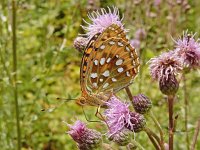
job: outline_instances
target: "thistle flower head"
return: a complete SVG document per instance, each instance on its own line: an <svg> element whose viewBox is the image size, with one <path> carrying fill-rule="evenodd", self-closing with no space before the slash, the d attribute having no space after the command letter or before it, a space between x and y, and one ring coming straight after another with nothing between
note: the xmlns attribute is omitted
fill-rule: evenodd
<svg viewBox="0 0 200 150"><path fill-rule="evenodd" d="M150 65L150 71L152 78L156 80L159 80L164 77L166 78L164 79L168 79L169 75L174 75L178 74L178 72L182 70L182 61L180 57L178 57L174 51L168 51L170 52L166 52L157 57L153 58L149 61Z"/></svg>
<svg viewBox="0 0 200 150"><path fill-rule="evenodd" d="M178 39L179 40L175 41L176 47L175 51L176 51L181 58L182 58L184 66L187 67L193 67L191 68L199 67L200 65L200 45L199 40L195 40L194 38L195 34L188 34L187 31L184 34L183 32L183 37Z"/></svg>
<svg viewBox="0 0 200 150"><path fill-rule="evenodd" d="M152 105L152 103L150 99L144 95L142 94L140 94L136 96L133 96L133 104L135 111L141 114L145 114L146 113L151 109Z"/></svg>
<svg viewBox="0 0 200 150"><path fill-rule="evenodd" d="M134 48L138 50L139 48L140 50L140 40L136 39L132 39L130 42L130 43Z"/></svg>
<svg viewBox="0 0 200 150"><path fill-rule="evenodd" d="M143 130L146 124L146 121L143 115L140 114L135 112L131 112L130 114L130 118L128 123L125 124L126 128L134 132L139 132Z"/></svg>
<svg viewBox="0 0 200 150"><path fill-rule="evenodd" d="M121 102L118 98L113 95L107 103L108 109L105 110L105 112L106 122L109 128L109 135L111 136L122 131L124 128L126 123L129 123L130 117L129 104Z"/></svg>
<svg viewBox="0 0 200 150"><path fill-rule="evenodd" d="M122 131L117 133L113 136L111 136L110 135L109 140L116 142L118 145L123 146L127 145L130 141L130 137L129 134L130 136L130 131L127 129L126 129L122 130Z"/></svg>
<svg viewBox="0 0 200 150"><path fill-rule="evenodd" d="M143 116L140 114L134 112L130 112L129 108L129 105L120 101L117 97L114 96L113 95L107 103L108 108L105 112L106 122L109 128L109 136L112 138L119 135L123 131L128 129L135 132L138 132L142 130L145 124L145 120Z"/></svg>
<svg viewBox="0 0 200 150"><path fill-rule="evenodd" d="M82 149L86 150L90 150L94 148L98 147L101 139L101 134L95 130L91 129L88 129L84 123L78 120L77 120L74 125L69 125L68 123L68 125L70 129L67 133L74 139L75 142L76 140L79 149L82 150Z"/></svg>
<svg viewBox="0 0 200 150"><path fill-rule="evenodd" d="M146 33L145 29L141 28L139 29L135 32L135 38L140 41L140 40L144 40L146 37Z"/></svg>
<svg viewBox="0 0 200 150"><path fill-rule="evenodd" d="M100 10L96 11L94 11L90 14L88 14L89 19L93 22L89 23L85 21L88 26L81 26L87 31L86 35L90 38L94 36L94 35L98 33L102 33L106 28L113 24L115 24L121 27L126 33L126 31L123 26L122 21L122 20L119 15L119 11L118 8L114 7L113 6L113 10L110 10L112 9L108 7L108 12L106 9L102 8Z"/></svg>
<svg viewBox="0 0 200 150"><path fill-rule="evenodd" d="M160 79L159 82L159 87L162 93L166 95L175 95L178 90L179 86L179 84L174 74L171 74L167 77L165 76Z"/></svg>
<svg viewBox="0 0 200 150"><path fill-rule="evenodd" d="M79 52L83 52L83 51L86 47L88 42L88 38L81 37L77 37L74 41L74 46Z"/></svg>

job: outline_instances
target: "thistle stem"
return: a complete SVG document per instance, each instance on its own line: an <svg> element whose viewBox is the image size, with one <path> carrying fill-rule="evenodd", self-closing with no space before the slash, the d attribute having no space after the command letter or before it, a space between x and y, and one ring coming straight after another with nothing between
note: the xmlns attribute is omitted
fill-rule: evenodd
<svg viewBox="0 0 200 150"><path fill-rule="evenodd" d="M132 94L129 88L130 87L126 87L125 89L131 102L132 102L132 98L133 98Z"/></svg>
<svg viewBox="0 0 200 150"><path fill-rule="evenodd" d="M184 72L183 74L183 85L184 99L184 105L185 115L184 113L185 126L186 140L187 146L187 150L189 150L189 145L190 145L189 141L188 128L188 100L187 95L188 97L186 83L186 77Z"/></svg>
<svg viewBox="0 0 200 150"><path fill-rule="evenodd" d="M170 95L168 95L168 106L169 120L169 150L173 150L173 141L174 137L173 139L174 133L173 134L174 131L174 123L173 114L173 110L174 96Z"/></svg>
<svg viewBox="0 0 200 150"><path fill-rule="evenodd" d="M199 117L196 128L195 127L195 132L193 138L192 145L191 146L191 150L195 150L195 146L197 142L198 134L199 136L200 124L200 117Z"/></svg>
<svg viewBox="0 0 200 150"><path fill-rule="evenodd" d="M160 143L159 137L157 137L157 136L154 132L153 134L153 130L152 132L149 128L145 128L144 130L148 136L150 140L156 149L156 150L160 150L159 144L157 143ZM156 143L156 141L157 141L157 142Z"/></svg>
<svg viewBox="0 0 200 150"><path fill-rule="evenodd" d="M132 143L138 147L136 148L139 148L141 150L145 150L139 143L134 140L131 140Z"/></svg>
<svg viewBox="0 0 200 150"><path fill-rule="evenodd" d="M164 135L160 124L154 115L152 111L151 110L149 114L150 116L154 122L159 131L160 135L160 145L162 150L164 150Z"/></svg>
<svg viewBox="0 0 200 150"><path fill-rule="evenodd" d="M12 42L13 58L13 74L14 72L13 79L13 88L15 104L16 118L17 134L18 150L21 150L21 135L20 126L19 109L18 96L17 79L17 45L16 28L16 0L12 0Z"/></svg>

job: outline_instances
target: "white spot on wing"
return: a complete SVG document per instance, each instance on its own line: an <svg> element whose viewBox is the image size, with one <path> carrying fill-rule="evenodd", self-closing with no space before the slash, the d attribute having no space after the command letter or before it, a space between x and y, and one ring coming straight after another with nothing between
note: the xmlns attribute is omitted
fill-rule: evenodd
<svg viewBox="0 0 200 150"><path fill-rule="evenodd" d="M130 52L130 48L126 46L126 50L129 52Z"/></svg>
<svg viewBox="0 0 200 150"><path fill-rule="evenodd" d="M111 58L109 57L106 62L109 63L111 60Z"/></svg>
<svg viewBox="0 0 200 150"><path fill-rule="evenodd" d="M105 47L105 45L101 45L100 48L102 51Z"/></svg>
<svg viewBox="0 0 200 150"><path fill-rule="evenodd" d="M97 86L97 83L95 82L94 81L93 85L96 89Z"/></svg>
<svg viewBox="0 0 200 150"><path fill-rule="evenodd" d="M94 64L97 65L98 65L98 60L94 60Z"/></svg>
<svg viewBox="0 0 200 150"><path fill-rule="evenodd" d="M91 78L93 78L93 79L97 77L97 73L91 73Z"/></svg>
<svg viewBox="0 0 200 150"><path fill-rule="evenodd" d="M109 83L105 83L103 86L103 88L104 88L108 87Z"/></svg>
<svg viewBox="0 0 200 150"><path fill-rule="evenodd" d="M119 58L119 55L116 55L116 58Z"/></svg>
<svg viewBox="0 0 200 150"><path fill-rule="evenodd" d="M119 46L124 46L123 43L119 42L118 43Z"/></svg>
<svg viewBox="0 0 200 150"><path fill-rule="evenodd" d="M133 59L134 55L131 51L130 55Z"/></svg>
<svg viewBox="0 0 200 150"><path fill-rule="evenodd" d="M130 76L130 72L128 71L127 70L126 74L129 78Z"/></svg>
<svg viewBox="0 0 200 150"><path fill-rule="evenodd" d="M116 70L120 73L123 72L124 69L121 67Z"/></svg>
<svg viewBox="0 0 200 150"><path fill-rule="evenodd" d="M105 62L105 58L101 58L100 63L102 66Z"/></svg>
<svg viewBox="0 0 200 150"><path fill-rule="evenodd" d="M104 79L100 78L100 82L103 82L103 80Z"/></svg>
<svg viewBox="0 0 200 150"><path fill-rule="evenodd" d="M123 60L122 59L118 59L115 64L117 65L117 66L122 64L123 62Z"/></svg>
<svg viewBox="0 0 200 150"><path fill-rule="evenodd" d="M114 82L116 82L118 80L114 78L110 79Z"/></svg>
<svg viewBox="0 0 200 150"><path fill-rule="evenodd" d="M133 60L133 66L136 66L135 60Z"/></svg>
<svg viewBox="0 0 200 150"><path fill-rule="evenodd" d="M114 41L110 41L109 43L110 45L114 45L116 43Z"/></svg>
<svg viewBox="0 0 200 150"><path fill-rule="evenodd" d="M102 74L104 77L108 77L110 74L109 70L107 70Z"/></svg>

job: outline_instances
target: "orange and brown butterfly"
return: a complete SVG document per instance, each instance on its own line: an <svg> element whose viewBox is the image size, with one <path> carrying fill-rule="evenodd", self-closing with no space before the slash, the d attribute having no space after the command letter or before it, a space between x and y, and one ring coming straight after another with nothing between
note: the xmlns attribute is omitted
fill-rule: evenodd
<svg viewBox="0 0 200 150"><path fill-rule="evenodd" d="M80 81L82 96L75 101L80 105L102 106L105 106L105 102L109 100L110 96L115 93L124 88L130 85L132 81L137 74L139 70L139 61L138 56L135 49L131 45L126 37L125 30L120 22L118 9L114 8L113 13L109 8L109 13L106 13L105 9L101 9L101 15L99 12L95 12L96 16L90 16L90 19L93 20L93 25L99 23L96 27L94 32L90 32L90 25L88 29L91 37L84 51L81 64L80 75ZM98 21L104 19L104 23ZM97 27L103 26L103 30ZM108 18L112 15L115 17L112 18ZM108 19L111 19L110 26Z"/></svg>

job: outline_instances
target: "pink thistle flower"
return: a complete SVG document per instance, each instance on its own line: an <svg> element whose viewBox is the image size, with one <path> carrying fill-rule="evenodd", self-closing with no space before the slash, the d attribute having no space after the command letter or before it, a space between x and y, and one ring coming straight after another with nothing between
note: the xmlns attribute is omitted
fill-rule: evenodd
<svg viewBox="0 0 200 150"><path fill-rule="evenodd" d="M197 40L194 39L195 34L191 34L191 35L187 33L187 30L183 35L183 37L178 39L179 40L175 41L176 47L175 51L177 52L178 56L182 58L183 63L185 67L189 67L193 68L198 67L200 66L200 46L199 39Z"/></svg>
<svg viewBox="0 0 200 150"><path fill-rule="evenodd" d="M166 52L157 57L153 58L149 61L150 65L150 71L152 78L159 81L161 78L165 78L167 80L170 75L175 75L179 73L182 69L182 61L180 57L178 57L174 51L168 51L170 52Z"/></svg>
<svg viewBox="0 0 200 150"><path fill-rule="evenodd" d="M162 0L154 0L154 4L155 6L159 6L162 2Z"/></svg>
<svg viewBox="0 0 200 150"><path fill-rule="evenodd" d="M95 130L91 129L88 129L84 123L78 120L77 120L74 125L66 124L68 125L70 129L67 133L74 139L75 142L76 140L79 149L89 150L91 149L99 146L101 139L101 134Z"/></svg>
<svg viewBox="0 0 200 150"><path fill-rule="evenodd" d="M132 39L130 42L130 43L134 48L138 50L139 48L140 50L140 41L137 39Z"/></svg>
<svg viewBox="0 0 200 150"><path fill-rule="evenodd" d="M121 102L117 97L113 95L107 103L108 109L105 110L105 113L106 121L110 131L109 130L109 135L111 136L117 133L120 133L124 128L126 124L126 123L130 122L130 115L129 104Z"/></svg>
<svg viewBox="0 0 200 150"><path fill-rule="evenodd" d="M98 33L102 33L106 28L113 24L116 24L122 28L126 32L128 31L124 29L122 22L123 18L120 18L119 13L119 12L118 8L114 7L113 8L113 12L108 6L108 11L105 10L107 9L102 8L98 11L94 11L90 14L88 14L88 18L92 21L92 23L88 23L88 22L84 20L85 22L88 26L83 26L81 27L87 31L86 35L90 38L94 36L94 35Z"/></svg>
<svg viewBox="0 0 200 150"><path fill-rule="evenodd" d="M139 29L135 32L135 38L140 41L140 40L144 40L146 37L146 33L145 29L141 28Z"/></svg>
<svg viewBox="0 0 200 150"><path fill-rule="evenodd" d="M109 134L110 138L114 138L115 140L115 136L116 136L128 129L132 131L137 132L141 131L145 124L145 120L143 116L140 114L134 112L130 112L129 108L129 104L121 102L117 97L113 95L107 103L108 108L105 112L106 122L109 128Z"/></svg>

